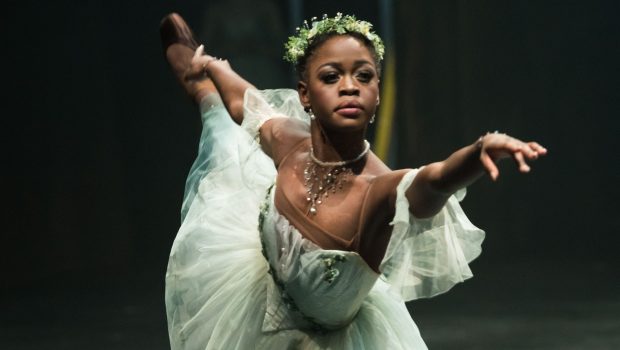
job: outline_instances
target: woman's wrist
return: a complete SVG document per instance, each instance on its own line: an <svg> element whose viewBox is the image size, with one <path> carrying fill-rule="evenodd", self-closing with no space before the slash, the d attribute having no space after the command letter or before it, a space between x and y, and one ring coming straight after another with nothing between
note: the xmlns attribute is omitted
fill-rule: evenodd
<svg viewBox="0 0 620 350"><path fill-rule="evenodd" d="M213 64L214 62L225 61L224 59L211 56L204 64L203 62L202 69L203 73L205 76L209 76L210 74L211 69L213 68Z"/></svg>
<svg viewBox="0 0 620 350"><path fill-rule="evenodd" d="M499 131L495 130L494 132L487 132L483 135L480 136L475 143L476 148L481 149L482 149L486 137L491 134L499 134Z"/></svg>

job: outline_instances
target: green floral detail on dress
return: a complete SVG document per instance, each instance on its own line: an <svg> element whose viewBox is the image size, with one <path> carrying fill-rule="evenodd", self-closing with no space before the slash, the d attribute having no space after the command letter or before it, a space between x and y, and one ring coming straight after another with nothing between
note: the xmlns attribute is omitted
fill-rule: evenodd
<svg viewBox="0 0 620 350"><path fill-rule="evenodd" d="M325 267L325 271L323 275L323 280L329 283L332 283L340 273L339 270L334 267L338 262L342 262L346 261L346 257L343 255L332 255L334 256L323 258L321 259Z"/></svg>
<svg viewBox="0 0 620 350"><path fill-rule="evenodd" d="M259 220L258 225L259 231L261 230L267 214L268 214L269 208L269 204L270 194L275 185L275 183L274 182L267 190L265 199L261 204L259 210Z"/></svg>
<svg viewBox="0 0 620 350"><path fill-rule="evenodd" d="M275 270L269 262L269 258L265 249L265 242L262 233L263 225L270 208L270 196L275 184L275 183L268 188L266 197L264 202L261 204L258 218L259 224L260 239L262 248L261 250L262 254L266 260L269 267L268 272L271 276L280 293L280 296L283 303L287 308L301 316L309 325L311 330L319 334L325 334L329 331L313 318L306 315L299 309L294 300L288 293L284 282L278 278Z"/></svg>

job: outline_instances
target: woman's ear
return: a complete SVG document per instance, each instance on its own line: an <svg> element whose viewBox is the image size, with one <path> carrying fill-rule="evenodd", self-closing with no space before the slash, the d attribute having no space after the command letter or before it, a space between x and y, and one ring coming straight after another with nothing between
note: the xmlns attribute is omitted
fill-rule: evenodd
<svg viewBox="0 0 620 350"><path fill-rule="evenodd" d="M299 98L301 103L304 108L310 108L310 103L308 93L307 85L305 82L300 80L297 85L298 95L299 93Z"/></svg>

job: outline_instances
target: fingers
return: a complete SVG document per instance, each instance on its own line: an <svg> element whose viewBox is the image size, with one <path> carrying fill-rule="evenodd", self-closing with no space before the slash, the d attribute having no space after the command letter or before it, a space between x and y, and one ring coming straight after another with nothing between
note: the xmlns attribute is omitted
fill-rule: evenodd
<svg viewBox="0 0 620 350"><path fill-rule="evenodd" d="M524 156L522 152L517 152L513 154L513 158L516 162L519 169L522 173L526 173L530 171L530 168L526 162L524 158Z"/></svg>
<svg viewBox="0 0 620 350"><path fill-rule="evenodd" d="M531 159L535 159L538 157L538 153L528 144L518 141L519 144L518 149L514 154L513 157L518 153L521 153L520 157L523 158Z"/></svg>
<svg viewBox="0 0 620 350"><path fill-rule="evenodd" d="M478 141L483 143L478 146L481 150L480 156L480 160L485 170L489 174L493 181L496 181L499 175L499 171L495 162L503 158L512 157L521 173L527 173L531 171L531 168L526 161L535 160L540 156L547 155L547 149L536 142L524 142L505 134L493 133L488 133Z"/></svg>
<svg viewBox="0 0 620 350"><path fill-rule="evenodd" d="M511 153L512 157L516 163L518 168L520 172L524 173L528 173L531 169L529 165L527 164L526 159L530 160L534 160L538 158L539 154L539 150L545 150L541 146L534 142L526 143L511 137L507 144L507 147Z"/></svg>
<svg viewBox="0 0 620 350"><path fill-rule="evenodd" d="M205 54L204 51L204 45L200 45L196 50L193 57L192 58L192 63L198 65L203 65L211 59L212 59L210 56Z"/></svg>
<svg viewBox="0 0 620 350"><path fill-rule="evenodd" d="M527 163L526 164L526 159L531 160L536 160L540 156L546 154L547 150L538 143L534 142L523 143L519 141L521 144L519 147L519 151L513 153L513 158L516 162L518 166L520 171L524 173L529 172L531 169Z"/></svg>
<svg viewBox="0 0 620 350"><path fill-rule="evenodd" d="M547 153L547 149L542 146L536 142L532 142L534 141L527 143L530 148L536 152L541 155L545 155Z"/></svg>
<svg viewBox="0 0 620 350"><path fill-rule="evenodd" d="M204 49L204 45L200 45L196 50L193 56L191 61L193 65L200 66L203 70L207 64L214 60L221 60L207 54L205 54Z"/></svg>
<svg viewBox="0 0 620 350"><path fill-rule="evenodd" d="M200 45L196 50L191 60L191 63L185 75L185 81L191 81L202 80L206 78L205 66L214 58L204 54L204 45Z"/></svg>
<svg viewBox="0 0 620 350"><path fill-rule="evenodd" d="M508 139L506 139L501 141L497 144L491 147L493 148L502 149L507 152L514 157L515 153L522 153L520 157L531 160L533 159L537 159L539 155L546 155L547 150L539 144L535 142L523 142L515 138L511 137L507 135L502 135Z"/></svg>
<svg viewBox="0 0 620 350"><path fill-rule="evenodd" d="M204 54L204 45L200 45L196 50L193 57L193 60L196 60Z"/></svg>
<svg viewBox="0 0 620 350"><path fill-rule="evenodd" d="M493 181L496 181L499 175L499 172L497 167L492 159L487 152L483 151L482 150L480 157L481 163L482 161L483 166Z"/></svg>

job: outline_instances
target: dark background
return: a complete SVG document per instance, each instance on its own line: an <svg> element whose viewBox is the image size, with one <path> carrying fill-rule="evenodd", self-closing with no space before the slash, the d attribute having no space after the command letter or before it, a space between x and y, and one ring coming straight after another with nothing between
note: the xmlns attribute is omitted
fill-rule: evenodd
<svg viewBox="0 0 620 350"><path fill-rule="evenodd" d="M291 23L291 1L220 1L56 2L8 1L0 26L3 34L3 154L1 178L4 192L1 266L0 345L3 349L168 349L163 292L167 256L178 226L184 179L195 155L200 128L197 110L179 88L163 57L158 32L159 20L168 12L179 11L216 56L228 58L235 69L261 88L293 86L292 68L282 61L282 44L298 23ZM396 167L416 167L444 157L488 131L499 130L527 140L534 138L549 149L549 156L533 164L532 174L518 175L510 161L501 165L501 176L496 184L485 178L472 186L463 205L473 223L487 231L483 255L471 265L477 277L442 296L409 304L430 349L611 349L620 347L620 275L618 207L619 46L618 5L612 1L403 1L392 2L396 59L397 99L395 127ZM377 1L308 1L302 4L302 18L341 11L372 21L382 34Z"/></svg>

